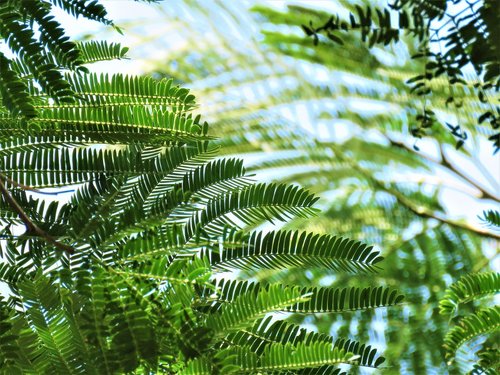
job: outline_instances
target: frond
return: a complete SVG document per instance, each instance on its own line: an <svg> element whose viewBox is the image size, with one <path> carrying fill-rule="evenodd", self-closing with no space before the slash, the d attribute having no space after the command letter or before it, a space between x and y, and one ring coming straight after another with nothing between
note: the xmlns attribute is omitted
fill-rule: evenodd
<svg viewBox="0 0 500 375"><path fill-rule="evenodd" d="M250 185L251 183L250 177L246 175L245 167L244 169L242 159L219 159L201 166L185 175L182 182L182 189L185 191L190 191L194 193L198 196L204 199L209 199L220 194L234 190L240 190Z"/></svg>
<svg viewBox="0 0 500 375"><path fill-rule="evenodd" d="M337 339L334 344L334 346L344 350L347 352L352 352L354 355L359 356L358 359L354 360L353 364L361 366L377 368L383 363L384 363L385 359L383 356L377 355L378 354L377 350L369 345L362 344L356 341L347 339Z"/></svg>
<svg viewBox="0 0 500 375"><path fill-rule="evenodd" d="M95 1L89 2L85 0L50 0L50 2L59 7L76 18L81 16L91 20L94 20L107 25L112 25L112 22L106 18L107 14L106 10L104 6Z"/></svg>
<svg viewBox="0 0 500 375"><path fill-rule="evenodd" d="M41 43L36 39L33 31L27 23L23 22L21 14L7 2L0 7L0 17L2 21L0 25L0 33L6 40L8 47L16 54L27 67L44 91L58 102L71 102L73 93L58 68L47 55Z"/></svg>
<svg viewBox="0 0 500 375"><path fill-rule="evenodd" d="M212 276L208 264L202 260L196 258L189 260L185 259L171 260L166 257L146 261L130 268L125 267L121 270L116 269L115 272L126 277L133 277L139 279L153 280L156 282L167 282L171 284L192 285L196 284L201 285L210 285L210 288L213 289L209 281Z"/></svg>
<svg viewBox="0 0 500 375"><path fill-rule="evenodd" d="M128 278L110 267L104 269L98 266L93 266L90 271L83 269L78 273L77 289L87 298L81 313L86 323L85 328L94 346L92 350L97 357L92 358L101 369L109 369L114 372L117 365L124 371L130 371L136 368L141 360L155 362L157 357L157 343L152 324L153 322L146 311L148 307L143 304L144 296L136 289L140 284L133 285Z"/></svg>
<svg viewBox="0 0 500 375"><path fill-rule="evenodd" d="M236 351L235 363L245 371L265 371L280 371L304 369L321 367L327 365L337 365L343 363L350 364L358 358L354 354L335 347L331 343L318 342L308 344L300 343L295 346L288 344L280 344L274 343L267 346L261 356L251 355L245 347L241 348Z"/></svg>
<svg viewBox="0 0 500 375"><path fill-rule="evenodd" d="M258 292L257 294L253 292L243 293L236 298L232 303L225 305L215 314L210 315L207 319L206 325L213 330L216 335L226 334L232 331L238 330L247 326L252 322L270 312L286 308L286 307L307 299L309 295L303 295L298 287L291 288L278 285L271 285L269 288Z"/></svg>
<svg viewBox="0 0 500 375"><path fill-rule="evenodd" d="M56 129L77 132L86 134L89 139L106 139L101 134L110 133L108 139L116 139L124 143L130 142L130 136L137 137L136 143L140 141L142 133L147 138L163 138L163 142L168 141L184 142L211 139L202 133L202 128L192 116L186 116L165 110L151 109L144 106L125 107L121 106L116 108L110 107L99 107L95 108L89 107L76 108L72 107L56 107L49 109L39 110L39 114L36 120L31 120L34 125L50 132L54 128L51 124L57 124Z"/></svg>
<svg viewBox="0 0 500 375"><path fill-rule="evenodd" d="M2 301L1 314L3 320L0 330L0 335L2 338L0 345L0 356L3 356L1 362L2 370L10 374L31 373L35 373L46 367L46 363L43 361L45 353L39 343L37 336L30 329L27 322L23 317L15 316L13 309Z"/></svg>
<svg viewBox="0 0 500 375"><path fill-rule="evenodd" d="M112 308L111 314L115 315L110 319L112 338L112 346L120 353L128 353L128 355L120 355L119 358L121 366L124 371L129 371L135 368L139 365L141 360L152 363L156 363L158 352L157 342L153 326L154 320L148 315L149 306L144 306L144 300L146 299L141 291L136 289L141 285L134 285L126 275L119 274L108 268L109 275L107 284L108 302L108 306ZM125 289L129 293L123 293Z"/></svg>
<svg viewBox="0 0 500 375"><path fill-rule="evenodd" d="M76 275L75 289L85 298L80 316L82 328L91 345L89 349L89 354L97 369L102 373L112 373L114 368L119 367L119 356L115 351L111 350L110 343L108 339L111 335L111 328L109 324L109 318L106 317L106 307L108 303L106 289L107 277L101 268L97 267L85 267L75 271Z"/></svg>
<svg viewBox="0 0 500 375"><path fill-rule="evenodd" d="M30 22L37 22L40 33L40 41L51 53L51 57L55 59L55 64L73 69L81 64L80 55L75 43L71 41L64 35L64 30L51 13L51 4L38 0L21 0L19 3L19 9L23 15L26 14Z"/></svg>
<svg viewBox="0 0 500 375"><path fill-rule="evenodd" d="M248 270L261 268L282 269L293 267L303 268L308 267L320 267L338 271L354 272L359 271L375 271L375 265L383 259L378 251L374 251L372 247L357 241L334 236L296 231L286 231L272 231L265 234L258 232L252 232L245 246L237 247L225 247L222 251L209 253L212 265L215 269L227 271L235 268Z"/></svg>
<svg viewBox="0 0 500 375"><path fill-rule="evenodd" d="M384 362L385 358L379 355L376 349L352 340L342 339L334 340L331 336L319 333L308 331L298 325L281 320L273 321L272 315L255 322L253 326L231 334L225 339L235 346L243 346L247 347L253 352L259 355L263 353L265 347L273 343L290 344L295 346L301 343L308 344L318 342L333 344L333 346L359 356L352 364L362 366L376 368Z"/></svg>
<svg viewBox="0 0 500 375"><path fill-rule="evenodd" d="M327 366L321 366L321 367L306 369L297 371L295 372L301 375L347 375L349 374L345 372L335 366L325 365Z"/></svg>
<svg viewBox="0 0 500 375"><path fill-rule="evenodd" d="M27 117L34 117L36 113L33 103L33 101L28 93L28 88L25 82L22 81L16 71L12 70L10 67L10 61L6 58L2 52L0 52L0 95L2 99L2 104L15 115L21 114Z"/></svg>
<svg viewBox="0 0 500 375"><path fill-rule="evenodd" d="M126 54L128 51L128 47L123 47L118 43L108 43L104 41L95 41L91 40L91 41L80 42L76 44L76 47L79 52L79 60L81 60L81 64L89 64L91 63L109 60L123 59L126 58ZM81 75L80 79L84 78Z"/></svg>
<svg viewBox="0 0 500 375"><path fill-rule="evenodd" d="M258 320L251 326L233 333L229 334L226 338L233 346L247 346L251 351L261 355L265 347L271 343L280 343L284 344L288 343L295 345L301 342L307 343L316 342L322 342L333 343L333 337L324 334L308 331L295 324L287 322L283 320L273 321L272 315Z"/></svg>
<svg viewBox="0 0 500 375"><path fill-rule="evenodd" d="M308 300L289 307L285 310L292 312L304 313L309 312L323 313L349 311L369 309L377 307L386 307L398 304L405 298L396 289L381 287L373 287L361 288L357 287L335 288L304 288L301 292L312 295Z"/></svg>
<svg viewBox="0 0 500 375"><path fill-rule="evenodd" d="M500 212L495 210L490 210L486 211L483 211L483 216L479 218L484 222L484 223L492 228L500 230Z"/></svg>
<svg viewBox="0 0 500 375"><path fill-rule="evenodd" d="M190 255L199 251L200 245L196 242L190 246L186 244L183 231L181 226L174 225L163 227L161 231L155 231L155 233L145 232L128 241L119 249L120 257L123 261L144 260L150 259L159 256L167 256L175 254L182 255L186 253Z"/></svg>
<svg viewBox="0 0 500 375"><path fill-rule="evenodd" d="M496 272L484 272L486 273L468 274L462 277L456 282L450 285L440 303L440 313L450 315L457 311L459 304L468 302L490 295L494 295L500 292L500 273Z"/></svg>
<svg viewBox="0 0 500 375"><path fill-rule="evenodd" d="M36 332L44 351L45 363L49 369L60 373L77 374L82 374L95 372L89 364L88 352L81 333L71 310L69 300L65 306L60 296L57 287L51 283L46 277L39 275L32 281L25 280L19 284L20 296L26 311L26 317L32 330Z"/></svg>
<svg viewBox="0 0 500 375"><path fill-rule="evenodd" d="M479 361L473 365L473 369L468 373L471 375L496 375L498 371L500 364L500 350L497 348L483 348L477 353L476 353L479 358Z"/></svg>
<svg viewBox="0 0 500 375"><path fill-rule="evenodd" d="M23 279L26 275L28 271L25 267L20 266L16 264L10 264L4 261L0 265L0 280L7 285L16 285L19 280Z"/></svg>
<svg viewBox="0 0 500 375"><path fill-rule="evenodd" d="M137 177L142 174L145 179L156 177L156 183L151 186L145 199L151 194L151 198L154 202L161 194L161 187L170 191L175 183L182 181L184 175L199 166L205 160L213 158L218 149L206 150L201 144L199 148L194 147L181 147L165 150L165 156L170 156L171 160L166 157L156 160L141 160L141 154L132 148L104 149L99 149L87 147L77 148L39 148L35 151L30 148L11 153L0 162L5 175L18 183L35 188L42 188L75 184L91 181L105 176L112 177ZM132 186L137 185L131 182Z"/></svg>
<svg viewBox="0 0 500 375"><path fill-rule="evenodd" d="M156 106L176 112L184 112L192 109L195 104L194 96L190 94L188 89L175 86L172 79L168 79L156 80L150 77L144 76L131 76L119 74L110 75L104 74L91 73L86 75L68 74L66 78L75 92L79 100L78 105L92 108L108 106L124 106L145 105ZM89 53L93 55L98 55L105 52L98 49L105 49L100 45L89 44ZM106 47L118 51L120 46L115 43Z"/></svg>
<svg viewBox="0 0 500 375"><path fill-rule="evenodd" d="M7 373L22 373L22 369L19 365L21 354L21 349L18 340L19 336L17 333L13 323L14 317L14 313L5 303L2 296L0 298L0 368Z"/></svg>
<svg viewBox="0 0 500 375"><path fill-rule="evenodd" d="M11 154L8 158L4 158L2 168L11 179L21 184L37 188L67 185L85 182L94 179L100 174L110 173L117 174L134 174L134 166L130 162L131 152L100 150L85 148L78 149L41 149L36 152L23 152Z"/></svg>
<svg viewBox="0 0 500 375"><path fill-rule="evenodd" d="M42 134L35 136L31 136L26 134L22 134L22 125L26 125L21 121L17 121L12 119L4 121L0 120L0 131L11 136L0 140L0 156L4 157L18 152L31 153L35 152L41 149L55 149L61 146L70 147L76 146L76 137L72 139L72 138L63 134L51 135L46 135Z"/></svg>
<svg viewBox="0 0 500 375"><path fill-rule="evenodd" d="M317 211L311 207L319 199L304 189L294 186L289 186L277 184L256 184L244 189L215 197L209 201L206 208L188 222L186 228L186 237L191 238L200 227L210 233L218 233L224 225L237 226L235 220L230 218L229 214L246 224L255 224L261 221L267 220L271 222L275 219L283 221L293 216L306 217L313 215Z"/></svg>
<svg viewBox="0 0 500 375"><path fill-rule="evenodd" d="M190 360L187 364L186 368L185 368L179 372L179 375L212 375L213 373L211 364L207 360L203 358L195 358L197 359Z"/></svg>
<svg viewBox="0 0 500 375"><path fill-rule="evenodd" d="M321 287L307 288L301 288L301 294L309 296L306 301L291 304L281 309L284 311L300 313L327 313L349 311L361 310L379 307L385 307L398 304L402 301L403 296L394 289L382 287L369 287L365 288L353 287L337 288ZM269 290L279 286L276 284L264 285L260 283L253 283L235 280L229 281L222 279L214 285L219 289L218 300L225 303L232 302L237 299L240 295L254 293L256 297L260 292Z"/></svg>
<svg viewBox="0 0 500 375"><path fill-rule="evenodd" d="M500 305L488 308L484 308L475 313L465 317L454 327L447 333L444 339L444 348L446 349L448 358L452 357L459 348L462 345L473 338L480 335L500 329Z"/></svg>

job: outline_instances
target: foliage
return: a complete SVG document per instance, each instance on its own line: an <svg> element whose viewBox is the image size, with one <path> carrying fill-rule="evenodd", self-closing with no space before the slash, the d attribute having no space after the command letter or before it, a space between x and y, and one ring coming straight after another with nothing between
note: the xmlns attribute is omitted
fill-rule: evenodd
<svg viewBox="0 0 500 375"><path fill-rule="evenodd" d="M314 38L314 44L318 44L320 35L324 35L337 44L343 44L340 33L359 29L363 43L367 41L370 47L379 44L387 45L394 42L398 42L402 33L408 33L416 37L419 42L419 51L411 57L424 61L424 69L417 75L407 80L411 87L411 92L423 98L423 111L415 117L419 126L412 129L412 134L420 139L436 121L434 112L428 106L432 100L432 81L445 76L449 86L449 94L445 104L460 107L464 104L455 94L457 87L464 86L478 96L478 107L485 108L477 120L479 124L487 120L495 131L500 127L500 110L494 99L500 88L500 52L496 39L499 34L500 14L495 10L497 5L494 0L477 1L445 0L426 2L415 0L398 0L382 9L355 5L356 13L349 13L349 21L342 19L337 15L329 18L327 22L317 28L311 23L302 26L306 34ZM446 124L457 141L457 149L467 140L467 133L463 128L463 124ZM500 132L496 131L489 138L493 143L495 152L500 149ZM477 82L473 84L466 77L467 68L472 68L477 78Z"/></svg>
<svg viewBox="0 0 500 375"><path fill-rule="evenodd" d="M445 336L443 345L446 350L446 357L452 361L462 345L486 334L490 334L492 340L487 340L476 353L477 361L474 365L471 374L496 374L500 369L500 351L498 347L498 333L500 329L500 311L498 305L480 308L465 316L458 316L459 306L468 303L472 303L489 296L497 296L500 292L500 272L485 272L481 273L464 275L456 282L450 285L440 303L440 314L450 316L456 313L458 320ZM498 212L491 210L484 213L485 220L489 225L498 227Z"/></svg>
<svg viewBox="0 0 500 375"><path fill-rule="evenodd" d="M47 95L57 103L74 103L74 93L63 72L89 73L84 64L107 59L122 58L126 50L116 44L108 44L92 41L88 43L74 43L65 33L64 29L52 13L54 6L62 9L76 18L80 17L113 26L112 21L108 19L106 9L98 1L76 0L5 0L0 6L0 35L14 56L10 58L0 51L0 79L2 102L4 106L14 114L30 118L37 115L37 99L30 94L37 93Z"/></svg>
<svg viewBox="0 0 500 375"><path fill-rule="evenodd" d="M493 210L483 211L483 217L481 217L481 220L487 224L487 225L497 229L498 230L500 230L500 212Z"/></svg>
<svg viewBox="0 0 500 375"><path fill-rule="evenodd" d="M207 123L189 112L197 105L188 90L174 85L171 79L156 80L144 77L111 76L86 73L84 69L61 76L56 65L49 67L51 80L42 80L47 71L37 64L52 53L67 67L80 67L84 60L70 60L70 56L84 56L87 62L123 56L124 50L118 46L91 42L82 48L67 45L60 28L47 14L34 19L43 30L40 42L32 39L33 29L24 21L36 8L8 2L1 10L14 26L2 28L2 36L16 41L20 60L9 66L2 81L2 98L7 97L0 121L0 214L3 262L0 266L0 280L9 287L9 298L0 301L0 362L7 373L54 373L58 374L147 373L211 374L250 373L338 373L337 364L377 367L385 361L375 348L354 341L306 331L296 324L275 319L277 312L319 313L370 310L399 304L403 296L385 283L338 287L308 285L299 281L287 283L237 280L238 271L289 270L311 267L344 276L350 273L374 275L382 258L378 250L359 242L325 234L279 229L266 233L239 229L265 222L285 222L294 217L309 218L318 211L313 206L318 198L298 185L253 182L239 159L217 159L218 147L212 144ZM74 16L81 15L108 23L103 9L97 2L53 1ZM22 79L15 75L14 65L27 74ZM227 270L237 272L230 280L222 277ZM48 12L49 2L34 2ZM19 98L29 98L23 108Z"/></svg>
<svg viewBox="0 0 500 375"><path fill-rule="evenodd" d="M500 352L498 348L498 333L500 326L500 310L499 306L493 306L491 307L484 307L464 317L459 317L459 321L452 327L445 337L444 344L449 359L453 359L456 353L462 345L486 333L491 333L494 338L491 343L486 343L477 353L479 360L475 365L471 373L476 374L482 373L491 374L497 373L500 368L499 358ZM492 295L500 293L500 274L495 272L464 275L458 282L452 283L440 303L440 313L446 315L451 315L457 312L459 305Z"/></svg>
<svg viewBox="0 0 500 375"><path fill-rule="evenodd" d="M419 98L414 96L403 82L422 70L418 60L404 60L400 55L416 53L411 36L403 36L401 45L381 51L377 45L371 50L355 36L347 34L344 48L336 49L333 59L331 41L322 41L316 48L311 39L304 38L300 26L312 19L328 20L330 14L315 9L291 6L285 12L259 7L257 13L250 15L242 5L214 2L205 8L187 1L165 7L166 19L155 26L148 40L157 52L165 50L165 55L146 56L145 68L152 68L158 77L171 76L196 91L201 99L200 110L210 119L212 135L221 136L222 152L232 156L243 154L249 157L249 170L264 178L287 183L298 183L320 195L323 209L315 220L297 219L286 224L284 229L334 233L378 244L383 248L384 270L379 276L368 273L363 281L376 284L391 280L404 288L407 303L402 310L391 310L386 313L301 316L295 314L288 319L293 322L316 326L322 333L331 330L348 337L377 338L378 345L388 345L385 354L390 365L383 373L438 373L463 374L466 370L459 361L447 367L443 340L449 328L448 320L439 313L438 303L451 279L457 279L464 274L488 269L489 260L486 251L494 251L496 235L494 231L448 213L452 196L458 201L472 199L493 206L498 199L492 170L475 159L483 146L482 137L491 135L485 126L471 127L467 144L457 151L445 145L455 141L447 130L436 128L435 141L428 138L417 141L419 150L413 147L409 129L413 123L412 109L419 107ZM246 270L247 275L256 279L286 284L299 282L336 287L365 286L361 280L324 273L312 267L306 271ZM458 121L476 121L476 111L472 105L474 101L465 91L460 94L465 106L458 110L445 106L447 85L440 81L436 83L434 106L440 106L435 115L457 116ZM481 176L472 179L460 160L472 161ZM174 44L163 38L166 23ZM241 34L227 33L237 29ZM347 9L350 2L341 2ZM385 332L375 328L385 326Z"/></svg>

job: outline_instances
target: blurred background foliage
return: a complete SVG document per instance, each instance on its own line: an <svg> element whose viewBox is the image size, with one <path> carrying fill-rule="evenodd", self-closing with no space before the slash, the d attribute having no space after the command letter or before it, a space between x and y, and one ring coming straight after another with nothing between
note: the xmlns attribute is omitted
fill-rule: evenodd
<svg viewBox="0 0 500 375"><path fill-rule="evenodd" d="M423 71L424 62L409 58L417 51L418 41L410 35L402 35L396 44L370 46L353 33L343 34L343 45L322 37L316 47L300 25L325 23L333 12L345 18L360 1L245 2L184 0L164 3L158 9L162 17L155 20L116 21L129 35L135 35L135 45L130 45L134 59L142 61L141 69L158 77L172 77L180 84L191 89L199 99L199 111L211 125L212 135L218 137L224 155L244 156L246 165L262 180L289 182L306 187L319 195L321 212L314 220L295 220L285 226L355 238L379 246L386 259L380 274L353 279L341 274L324 274L313 270L273 273L263 271L248 277L286 283L301 282L324 286L387 284L399 287L406 295L405 306L366 314L318 315L311 317L292 315L288 319L319 331L374 342L383 350L388 360L383 374L462 374L471 369L472 354L484 338L463 347L450 365L446 365L443 343L450 321L439 314L439 303L448 285L467 273L498 269L498 229L484 224L478 217L484 209L499 209L499 162L488 139L492 133L487 124L477 125L477 118L482 109L466 84L453 91L461 106L446 106L448 96L446 79L435 79L432 83L432 106L439 124L433 128L432 137L414 138L411 133L416 114L422 111L422 98L412 93L405 81ZM459 150L455 150L456 140L446 127L445 122L465 125L469 132L468 139ZM471 87L477 78L466 74ZM472 309L479 303L472 301L466 308ZM487 306L492 301L483 299L480 303Z"/></svg>

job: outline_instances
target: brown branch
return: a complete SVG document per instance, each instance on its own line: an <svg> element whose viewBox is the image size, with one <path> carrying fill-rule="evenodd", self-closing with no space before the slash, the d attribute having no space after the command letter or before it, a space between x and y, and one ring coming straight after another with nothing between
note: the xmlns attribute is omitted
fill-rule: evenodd
<svg viewBox="0 0 500 375"><path fill-rule="evenodd" d="M54 192L45 192L38 189L18 182L1 173L0 174L0 179L2 179L12 185L26 191L31 191L35 193L47 195L56 195L60 194L75 191L73 190L69 190Z"/></svg>
<svg viewBox="0 0 500 375"><path fill-rule="evenodd" d="M363 176L370 181L378 188L394 196L399 203L407 208L419 217L430 218L449 225L449 226L470 231L484 237L500 240L500 235L495 233L490 232L478 227L465 223L451 220L445 217L444 214L430 210L422 206L416 206L399 191L387 187L370 173L356 163L345 159L340 151L334 149L337 158L350 164L352 168L359 172Z"/></svg>
<svg viewBox="0 0 500 375"><path fill-rule="evenodd" d="M0 180L3 180L16 187L18 187L23 190L36 192L39 193L40 191L38 189L25 185L13 180L7 176L1 173L0 174Z"/></svg>
<svg viewBox="0 0 500 375"><path fill-rule="evenodd" d="M457 176L468 183L475 188L480 191L479 199L489 199L498 202L500 198L490 193L462 172L454 167L449 161L441 147L440 146L440 151L441 161L435 160L428 156L424 154L418 154L421 158L445 168L452 172ZM391 145L408 151L414 153L411 147L408 146L402 142L398 142L386 137L386 138L390 143Z"/></svg>
<svg viewBox="0 0 500 375"><path fill-rule="evenodd" d="M500 235L469 224L462 222L454 221L447 219L443 214L442 216L439 212L435 212L424 207L419 206L417 207L399 192L395 190L387 188L377 180L373 179L372 180L380 189L384 190L395 197L398 202L406 207L411 211L417 215L422 217L431 218L437 220L441 222L460 229L464 229L475 233L485 237L493 238L500 241Z"/></svg>
<svg viewBox="0 0 500 375"><path fill-rule="evenodd" d="M61 250L69 254L73 254L75 250L73 247L58 241L53 237L49 234L44 231L33 222L24 211L17 201L13 197L5 186L3 179L2 181L3 175L0 178L0 192L4 197L6 201L17 214L26 227L27 232L36 236L44 239L48 243Z"/></svg>

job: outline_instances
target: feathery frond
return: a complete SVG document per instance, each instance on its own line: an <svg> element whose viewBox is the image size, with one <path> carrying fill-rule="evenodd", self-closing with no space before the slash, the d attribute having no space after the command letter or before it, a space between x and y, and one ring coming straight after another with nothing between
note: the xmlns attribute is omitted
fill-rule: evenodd
<svg viewBox="0 0 500 375"><path fill-rule="evenodd" d="M485 296L500 293L500 273L494 272L487 272L489 273L468 274L464 276L456 282L451 285L447 290L445 295L440 302L440 313L449 315L457 311L459 304L476 300Z"/></svg>
<svg viewBox="0 0 500 375"><path fill-rule="evenodd" d="M492 332L500 328L500 307L496 306L494 307L481 309L476 313L464 317L458 324L458 325L452 328L445 337L444 346L447 351L447 356L452 357L461 345L475 337L488 332Z"/></svg>

